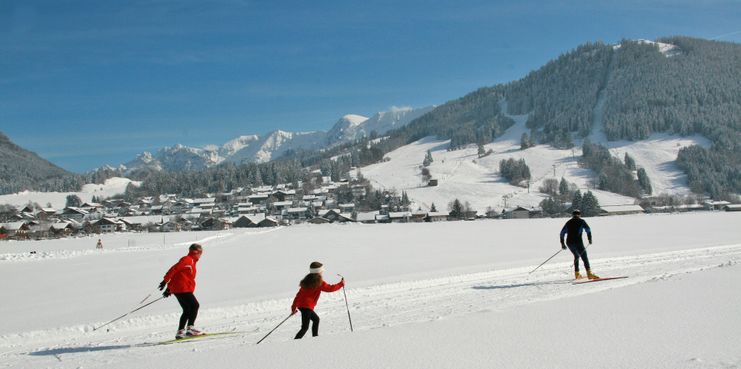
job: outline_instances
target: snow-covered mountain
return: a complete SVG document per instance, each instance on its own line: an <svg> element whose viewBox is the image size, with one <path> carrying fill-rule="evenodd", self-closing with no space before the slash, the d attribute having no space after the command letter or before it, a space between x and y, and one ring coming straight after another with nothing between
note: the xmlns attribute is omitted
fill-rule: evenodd
<svg viewBox="0 0 741 369"><path fill-rule="evenodd" d="M405 126L413 120L421 116L434 109L434 105L420 108L404 107L392 107L389 111L379 112L368 118L357 115L347 115L341 118L327 134L328 143L331 145L339 143L347 142L370 135L374 131L380 135L385 133L393 129Z"/></svg>
<svg viewBox="0 0 741 369"><path fill-rule="evenodd" d="M378 134L383 134L392 129L402 127L418 117L432 110L434 106L416 108L407 107L401 108L392 107L389 111L376 113L370 118L361 115L349 114L339 119L328 132L319 131L309 132L292 132L277 130L264 135L243 135L229 141L220 146L216 145L208 145L201 148L178 145L162 148L153 153L145 152L124 165L128 172L139 170L170 171L197 170L210 167L225 161L237 163L248 162L262 163L278 158L290 150L316 150L329 146L351 141L369 135L374 131Z"/></svg>

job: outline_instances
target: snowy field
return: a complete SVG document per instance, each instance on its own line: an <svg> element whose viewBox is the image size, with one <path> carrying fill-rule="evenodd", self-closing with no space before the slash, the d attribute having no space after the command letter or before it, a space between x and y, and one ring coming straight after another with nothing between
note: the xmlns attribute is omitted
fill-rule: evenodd
<svg viewBox="0 0 741 369"><path fill-rule="evenodd" d="M589 218L595 241L589 250L594 271L604 277L627 275L626 279L572 286L571 257L564 251L535 273L527 273L558 250L558 233L565 219L497 220L416 224L342 225L305 225L267 230L244 229L219 232L103 235L104 251L94 251L96 238L0 243L3 330L0 334L0 368L232 368L236 367L291 368L741 368L741 296L737 290L741 279L741 213L695 213ZM233 335L171 345L153 345L174 337L179 309L174 297L160 301L97 332L91 329L126 312L155 289L167 268L186 252L187 245L197 240L205 246L199 266L197 295L202 305L197 325L209 331L237 330ZM322 319L319 338L292 341L300 320L295 316L257 347L255 343L287 315L299 281L313 259L326 263L325 279L334 284L344 274L355 331L350 332L342 293L323 294L316 311Z"/></svg>
<svg viewBox="0 0 741 369"><path fill-rule="evenodd" d="M137 187L141 182L133 181L127 178L115 177L106 180L104 184L84 184L80 192L41 192L25 191L13 194L4 195L0 195L0 204L7 204L15 206L24 206L30 202L35 202L45 208L49 202L53 208L60 209L64 208L66 204L66 197L71 194L77 195L85 202L91 201L94 196L106 198L124 193L129 183L134 183Z"/></svg>
<svg viewBox="0 0 741 369"><path fill-rule="evenodd" d="M601 205L613 205L634 204L636 199L609 192L594 189L595 172L579 167L578 160L582 154L580 141L573 150L556 149L548 145L539 145L523 150L519 149L522 134L530 131L524 126L528 115L510 116L517 122L493 142L484 146L487 151L492 150L492 154L478 159L476 146L472 145L467 148L448 152L449 140L439 140L428 137L390 152L385 156L391 160L361 168L361 172L375 188L393 189L406 192L415 205L427 211L434 202L438 211L448 211L448 203L457 198L463 202L469 202L474 209L482 213L490 207L498 211L518 206L535 207L547 196L539 192L544 180L550 178L563 178L577 185L583 192L590 190L596 195ZM645 140L637 142L621 141L608 142L602 134L591 137L593 142L602 144L610 149L611 153L622 160L626 152L635 159L637 166L645 169L651 181L654 195L663 194L686 195L690 194L687 177L675 163L680 148L697 144L708 148L710 144L708 140L698 135L686 137L664 134L655 134ZM529 189L511 185L499 175L499 162L510 158L524 159L530 168L532 178ZM434 160L429 169L433 178L439 180L439 186L427 187L421 177L421 166L427 150L430 150Z"/></svg>

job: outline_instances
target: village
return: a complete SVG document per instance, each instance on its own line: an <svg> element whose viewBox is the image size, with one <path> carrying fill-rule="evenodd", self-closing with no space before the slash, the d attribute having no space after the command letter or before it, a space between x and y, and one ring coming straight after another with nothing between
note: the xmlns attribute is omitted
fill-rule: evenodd
<svg viewBox="0 0 741 369"><path fill-rule="evenodd" d="M358 206L358 201L339 202L340 193L351 194L352 200L365 198L370 188L366 183L348 180L332 181L326 176L322 183L314 189L288 184L237 189L222 193L208 194L200 198L190 198L172 194L141 197L133 201L127 201L122 197L109 198L98 202L83 202L76 206L67 206L62 209L29 204L19 208L6 205L0 219L0 240L34 240L119 232L165 232L223 230L234 228L275 227L306 223L317 224L356 222L366 224L387 223L431 222L486 219L515 219L538 218L545 216L541 209L516 206L506 209L488 209L484 212L464 208L461 212L413 209L409 201L394 191L383 192L383 200L378 210L367 211L367 205ZM741 211L741 205L709 200L701 204L666 206L656 206L645 209L639 205L622 205L602 206L598 215L623 215L650 212L717 211Z"/></svg>

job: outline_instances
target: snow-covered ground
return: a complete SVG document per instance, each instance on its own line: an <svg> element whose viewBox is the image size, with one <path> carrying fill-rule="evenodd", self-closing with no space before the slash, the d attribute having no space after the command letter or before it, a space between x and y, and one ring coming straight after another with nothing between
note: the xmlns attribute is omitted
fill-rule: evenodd
<svg viewBox="0 0 741 369"><path fill-rule="evenodd" d="M589 249L594 271L603 276L629 275L627 279L579 285L571 285L571 257L564 251L535 273L527 273L559 249L557 234L566 219L497 220L419 224L339 225L304 225L269 230L245 229L218 232L104 235L104 250L94 251L95 238L0 243L0 278L3 282L0 315L5 317L0 335L0 368L229 368L242 366L280 368L494 368L741 368L741 317L738 313L741 249L740 213L706 213L588 218L596 241ZM186 252L187 245L195 240L204 244L196 293L201 303L198 325L210 331L237 330L234 335L169 345L151 345L173 337L179 310L175 299L166 299L111 325L109 330L90 331L95 327L126 312L154 290L167 268ZM287 315L299 280L313 259L326 263L325 279L336 282L335 273L344 273L355 332L350 334L342 293L324 294L316 310L322 319L319 339L292 340L300 320L295 316L259 346L253 345Z"/></svg>
<svg viewBox="0 0 741 369"><path fill-rule="evenodd" d="M520 149L521 135L529 131L525 125L527 115L510 116L517 122L493 142L483 146L494 153L479 159L475 144L460 150L448 151L449 141L428 137L402 147L387 154L388 161L361 168L361 172L376 188L393 189L406 192L415 205L427 211L434 202L438 211L448 211L448 204L455 199L470 203L473 209L483 212L490 207L498 211L518 206L535 207L547 196L538 191L547 178L564 179L575 184L583 191L591 190L597 197L601 205L636 204L636 199L609 192L594 189L595 172L579 167L578 160L581 155L581 143L573 149L566 150L556 149L548 145L538 145L524 150ZM683 137L665 134L656 134L643 141L636 142L620 141L609 142L604 139L594 139L605 136L599 134L601 128L597 124L592 141L605 145L621 160L626 152L634 158L638 167L643 167L651 180L654 194L669 194L686 195L690 193L686 176L675 163L679 148L697 144L708 147L710 141L700 136ZM499 161L509 159L524 159L530 168L532 178L529 188L510 185L505 179L499 176ZM432 177L440 182L437 187L428 187L422 180L421 167L425 154L430 149L434 160L429 167Z"/></svg>
<svg viewBox="0 0 741 369"><path fill-rule="evenodd" d="M105 198L124 193L129 183L134 183L137 187L141 182L133 181L127 178L114 177L106 180L104 184L84 184L80 192L39 192L25 191L14 194L4 195L0 195L0 204L9 204L15 206L23 206L31 202L35 202L44 207L49 203L55 208L60 209L64 207L66 203L66 197L71 194L77 195L84 201L91 201L93 196Z"/></svg>

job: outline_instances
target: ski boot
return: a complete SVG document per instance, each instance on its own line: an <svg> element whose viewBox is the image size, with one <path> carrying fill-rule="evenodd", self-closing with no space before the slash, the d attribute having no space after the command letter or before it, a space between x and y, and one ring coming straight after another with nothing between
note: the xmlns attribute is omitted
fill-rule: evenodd
<svg viewBox="0 0 741 369"><path fill-rule="evenodd" d="M186 336L199 336L207 334L199 329L197 329L193 326L188 326L186 333Z"/></svg>
<svg viewBox="0 0 741 369"><path fill-rule="evenodd" d="M587 270L587 275L588 279L592 280L599 279L600 279L600 277L592 273L591 270Z"/></svg>
<svg viewBox="0 0 741 369"><path fill-rule="evenodd" d="M175 338L177 340L182 339L186 337L186 331L185 329L181 329L177 331Z"/></svg>
<svg viewBox="0 0 741 369"><path fill-rule="evenodd" d="M575 279L578 280L583 278L579 271L575 271Z"/></svg>

